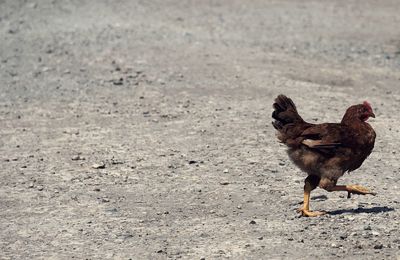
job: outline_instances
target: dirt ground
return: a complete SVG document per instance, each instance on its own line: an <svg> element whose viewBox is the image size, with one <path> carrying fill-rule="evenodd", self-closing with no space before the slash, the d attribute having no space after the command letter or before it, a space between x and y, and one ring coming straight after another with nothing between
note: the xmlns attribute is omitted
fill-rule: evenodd
<svg viewBox="0 0 400 260"><path fill-rule="evenodd" d="M0 259L9 259L339 259L400 259L400 164L399 160L400 82L400 1L300 1L228 0L212 1L142 0L56 1L0 0L0 219ZM270 118L274 96L282 93L292 97L304 118L311 122L338 122L348 106L369 100L378 117L369 121L377 133L376 148L361 168L338 181L344 184L361 184L378 192L377 196L354 196L348 200L345 193L328 193L318 188L312 195L311 209L328 211L328 215L317 218L300 218L296 211L302 199L304 174L289 161L284 146L277 142Z"/></svg>

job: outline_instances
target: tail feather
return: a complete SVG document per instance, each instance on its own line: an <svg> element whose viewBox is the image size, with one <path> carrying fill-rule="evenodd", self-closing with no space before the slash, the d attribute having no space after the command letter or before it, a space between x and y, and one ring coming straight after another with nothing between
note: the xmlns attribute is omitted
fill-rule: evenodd
<svg viewBox="0 0 400 260"><path fill-rule="evenodd" d="M298 122L303 122L303 120L299 114L298 115L297 109L295 105L292 100L284 95L280 95L275 99L275 103L273 105L274 110L272 114L272 118L276 120L271 124L273 125L275 129L280 130L284 127L289 124L292 124Z"/></svg>

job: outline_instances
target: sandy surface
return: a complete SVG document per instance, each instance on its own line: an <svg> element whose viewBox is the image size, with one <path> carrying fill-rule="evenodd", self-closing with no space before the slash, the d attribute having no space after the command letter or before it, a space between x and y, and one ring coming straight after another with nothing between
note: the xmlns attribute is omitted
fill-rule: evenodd
<svg viewBox="0 0 400 260"><path fill-rule="evenodd" d="M233 0L211 1L127 1L28 1L0 0L0 252L0 259L225 259L400 259L400 164L399 160L400 82L400 1L243 1ZM284 148L276 140L270 118L273 99L280 92L292 97L304 118L311 122L338 122L348 106L367 100L373 105L377 118L370 121L378 135L375 150L361 168L341 179L339 183L364 185L378 192L377 196L354 196L349 200L344 193L328 193L319 189L314 192L311 207L331 213L321 218L299 218L296 212L302 197L304 175L289 161Z"/></svg>

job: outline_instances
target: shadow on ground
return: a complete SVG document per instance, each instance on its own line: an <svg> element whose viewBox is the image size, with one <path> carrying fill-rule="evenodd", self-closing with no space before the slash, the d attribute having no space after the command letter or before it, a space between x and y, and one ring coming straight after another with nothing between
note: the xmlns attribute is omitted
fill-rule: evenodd
<svg viewBox="0 0 400 260"><path fill-rule="evenodd" d="M328 212L328 214L333 215L338 215L348 213L358 214L361 213L372 213L374 214L388 212L394 211L394 208L392 208L384 206L385 207L378 207L366 208L348 209L337 210Z"/></svg>

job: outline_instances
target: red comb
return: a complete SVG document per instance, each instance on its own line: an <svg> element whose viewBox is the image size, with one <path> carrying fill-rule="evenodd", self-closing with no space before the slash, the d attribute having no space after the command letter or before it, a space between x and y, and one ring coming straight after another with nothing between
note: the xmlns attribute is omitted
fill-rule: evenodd
<svg viewBox="0 0 400 260"><path fill-rule="evenodd" d="M372 108L369 102L368 101L364 101L363 104L363 105L369 109L371 112L372 110Z"/></svg>

